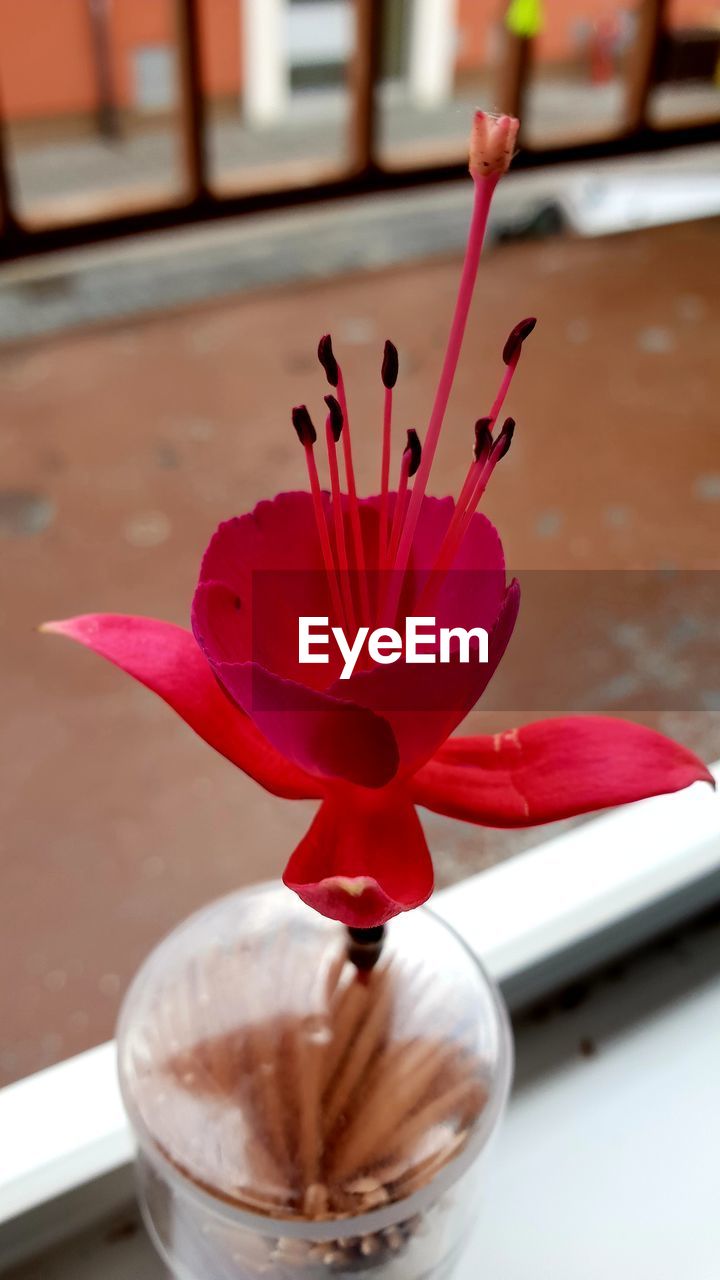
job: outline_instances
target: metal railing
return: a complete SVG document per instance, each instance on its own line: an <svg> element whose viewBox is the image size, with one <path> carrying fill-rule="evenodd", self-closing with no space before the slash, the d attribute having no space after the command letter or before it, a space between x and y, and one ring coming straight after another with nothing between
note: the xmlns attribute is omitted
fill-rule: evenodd
<svg viewBox="0 0 720 1280"><path fill-rule="evenodd" d="M8 157L7 132L0 101L0 260L7 261L54 250L95 243L118 237L295 205L458 179L467 169L464 156L450 162L394 167L383 159L378 143L378 86L381 63L383 0L355 0L355 46L349 69L350 119L345 161L319 180L235 192L215 189L210 175L207 113L202 81L202 34L200 0L174 0L178 37L183 183L180 195L123 209L119 202L110 210L85 211L82 217L49 220L23 217L18 210ZM636 37L625 64L623 124L606 133L534 148L524 142L515 163L520 168L624 155L720 139L720 118L700 119L660 128L649 122L648 99L657 79L662 44L666 37L667 0L638 0ZM498 109L520 116L532 73L534 40L505 32L505 51L498 68L494 102Z"/></svg>

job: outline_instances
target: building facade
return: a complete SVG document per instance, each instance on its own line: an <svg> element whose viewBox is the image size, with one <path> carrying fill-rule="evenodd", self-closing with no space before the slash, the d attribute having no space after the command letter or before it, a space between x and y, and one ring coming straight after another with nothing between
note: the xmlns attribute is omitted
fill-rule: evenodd
<svg viewBox="0 0 720 1280"><path fill-rule="evenodd" d="M134 120L172 109L177 99L174 0L0 0L0 89L5 117L16 123L74 122L92 125L104 111ZM209 99L230 109L242 109L250 122L267 123L283 118L298 87L332 82L342 70L353 44L351 0L201 0L204 85ZM449 97L457 80L470 79L491 64L498 50L507 0L385 0L386 73L404 84L419 105L431 106ZM594 31L627 30L636 0L545 0L538 54L545 63L581 67ZM686 27L719 23L718 0L671 0L672 22Z"/></svg>

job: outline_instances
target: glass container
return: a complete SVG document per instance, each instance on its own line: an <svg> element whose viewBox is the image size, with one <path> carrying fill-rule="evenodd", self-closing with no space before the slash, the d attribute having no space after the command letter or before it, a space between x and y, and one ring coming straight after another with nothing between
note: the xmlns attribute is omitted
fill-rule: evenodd
<svg viewBox="0 0 720 1280"><path fill-rule="evenodd" d="M353 937L342 925L317 915L284 887L272 885L236 892L193 915L159 945L141 968L124 1003L118 1033L120 1078L125 1105L137 1139L139 1192L147 1226L176 1280L248 1280L257 1277L309 1280L371 1272L380 1280L444 1280L451 1272L478 1212L488 1148L505 1107L512 1071L512 1045L508 1022L498 991L464 942L430 910L420 909L391 921L381 941L371 932Z"/></svg>

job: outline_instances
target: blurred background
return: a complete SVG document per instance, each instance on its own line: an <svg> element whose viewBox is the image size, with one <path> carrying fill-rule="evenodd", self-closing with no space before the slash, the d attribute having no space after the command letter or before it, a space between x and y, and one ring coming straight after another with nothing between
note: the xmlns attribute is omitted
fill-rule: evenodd
<svg viewBox="0 0 720 1280"><path fill-rule="evenodd" d="M720 447L717 427L720 249L720 4L712 0L178 0L0 0L0 608L3 624L0 831L0 1086L109 1037L127 980L158 937L198 905L241 884L277 875L311 819L311 805L276 802L191 735L160 702L94 657L34 630L42 620L98 610L152 614L186 624L200 556L217 521L280 489L305 483L288 415L291 404L318 405L324 388L315 357L317 337L331 329L349 384L361 489L376 489L383 341L391 336L401 350L397 427L424 430L452 309L470 202L464 150L475 106L522 114L522 149L496 200L477 299L432 487L455 493L465 470L473 423L493 398L505 335L523 315L540 317L507 406L519 423L512 454L487 499L514 570L593 571L700 574L713 583L720 530ZM617 612L604 640L626 682L593 676L590 710L637 714L713 760L720 755L716 596L674 630L667 677L678 696L649 708L641 693L647 659L642 615ZM481 830L426 817L440 884L448 884L544 836ZM531 646L518 644L502 666L491 710L474 713L473 728L505 726L538 713L541 670ZM573 646L571 596L564 594L565 618L547 613L574 689L586 684L587 653Z"/></svg>

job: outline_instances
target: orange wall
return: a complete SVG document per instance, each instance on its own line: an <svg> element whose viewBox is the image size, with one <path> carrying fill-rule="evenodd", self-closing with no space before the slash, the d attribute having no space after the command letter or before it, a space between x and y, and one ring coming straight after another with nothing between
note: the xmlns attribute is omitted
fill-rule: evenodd
<svg viewBox="0 0 720 1280"><path fill-rule="evenodd" d="M0 0L0 92L5 113L10 120L92 113L97 101L88 0ZM133 106L133 50L142 45L175 43L174 0L108 0L114 85L119 106ZM240 94L241 64L240 0L201 0L204 82L210 97ZM634 8L634 0L545 0L546 26L539 42L538 56L553 62L574 56L574 25L578 19L594 20ZM499 31L508 0L458 0L458 67L461 71L488 64L493 50L493 30ZM720 23L720 0L669 0L669 17L672 26Z"/></svg>
<svg viewBox="0 0 720 1280"><path fill-rule="evenodd" d="M87 0L0 0L0 89L5 113L10 120L92 112L97 102L90 19ZM133 50L140 46L175 44L174 0L109 0L108 8L113 80L119 106L130 107L134 103ZM203 36L203 69L206 88L211 97L239 94L241 58L240 37L240 0L204 0L201 9Z"/></svg>
<svg viewBox="0 0 720 1280"><path fill-rule="evenodd" d="M86 0L0 0L0 89L5 113L12 119L47 114L84 111L94 103L90 36Z"/></svg>
<svg viewBox="0 0 720 1280"><path fill-rule="evenodd" d="M133 104L134 92L132 53L134 48L145 45L168 45L174 42L173 11L167 0L112 0L109 5L110 23L110 43L112 55L115 91L120 105L129 106Z"/></svg>
<svg viewBox="0 0 720 1280"><path fill-rule="evenodd" d="M204 0L203 11L203 69L205 83L213 95L230 96L239 94L242 62L241 31L241 0Z"/></svg>

